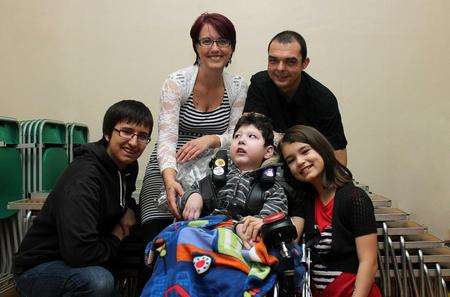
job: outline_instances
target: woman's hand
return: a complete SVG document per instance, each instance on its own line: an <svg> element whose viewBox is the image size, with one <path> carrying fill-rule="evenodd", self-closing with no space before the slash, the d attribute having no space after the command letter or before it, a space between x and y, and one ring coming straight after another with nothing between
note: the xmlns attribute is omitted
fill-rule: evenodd
<svg viewBox="0 0 450 297"><path fill-rule="evenodd" d="M199 155L209 148L214 148L220 146L220 140L218 136L214 135L206 135L189 141L181 147L178 151L176 155L176 161L182 163L195 159Z"/></svg>
<svg viewBox="0 0 450 297"><path fill-rule="evenodd" d="M183 211L183 218L186 220L194 220L199 218L203 205L203 200L200 194L198 193L194 193L188 197L186 204Z"/></svg>
<svg viewBox="0 0 450 297"><path fill-rule="evenodd" d="M177 199L183 195L184 191L181 185L175 178L176 174L175 170L171 168L168 168L163 171L163 179L165 187L168 206L170 211L176 219L181 219L181 216L178 210L177 203Z"/></svg>
<svg viewBox="0 0 450 297"><path fill-rule="evenodd" d="M175 218L180 219L181 219L181 215L179 213L177 205L177 199L183 195L184 191L180 183L179 183L175 180L173 180L166 183L165 184L166 193L168 204L169 209Z"/></svg>

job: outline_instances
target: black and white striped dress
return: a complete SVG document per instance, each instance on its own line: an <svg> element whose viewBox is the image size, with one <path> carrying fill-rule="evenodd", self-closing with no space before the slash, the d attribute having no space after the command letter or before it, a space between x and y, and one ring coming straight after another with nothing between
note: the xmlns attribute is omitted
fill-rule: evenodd
<svg viewBox="0 0 450 297"><path fill-rule="evenodd" d="M179 116L179 130L178 135L177 150L190 140L195 139L204 135L217 134L221 134L225 133L229 125L230 114L231 110L228 94L225 89L222 103L215 110L208 112L201 112L196 109L193 102L193 96L192 92L185 103L181 105ZM163 212L158 209L158 199L160 195L163 184L163 182L157 160L157 148L155 146L150 157L146 170L139 199L141 210L141 221L144 223L150 220L172 218L173 216L168 212Z"/></svg>
<svg viewBox="0 0 450 297"><path fill-rule="evenodd" d="M336 278L343 272L339 271L335 271L331 270L322 263L313 263L311 274L313 283L317 290L321 291ZM320 241L313 246L313 251L319 255L326 255L331 252L332 234L332 226L325 227L321 233Z"/></svg>

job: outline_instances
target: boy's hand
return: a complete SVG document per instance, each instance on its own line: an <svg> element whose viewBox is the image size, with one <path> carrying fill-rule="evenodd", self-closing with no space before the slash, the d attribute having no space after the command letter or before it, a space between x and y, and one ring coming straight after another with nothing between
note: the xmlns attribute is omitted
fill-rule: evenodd
<svg viewBox="0 0 450 297"><path fill-rule="evenodd" d="M112 231L112 234L116 236L121 241L127 236L130 234L131 229L136 223L136 219L134 211L128 208L124 214L121 219L114 227Z"/></svg>
<svg viewBox="0 0 450 297"><path fill-rule="evenodd" d="M126 232L126 231L121 225L120 223L119 223L115 225L111 233L114 235L121 241L127 236L130 234Z"/></svg>
<svg viewBox="0 0 450 297"><path fill-rule="evenodd" d="M245 249L250 249L254 244L255 243L250 240L249 240L245 234L242 230L243 229L243 225L244 224L240 223L236 226L235 231L236 229L236 234L240 237L243 243Z"/></svg>
<svg viewBox="0 0 450 297"><path fill-rule="evenodd" d="M242 225L242 231L245 235L248 241L250 241L255 242L260 240L259 233L261 228L263 224L263 220L264 219L251 216L247 216L241 221L243 221Z"/></svg>
<svg viewBox="0 0 450 297"><path fill-rule="evenodd" d="M186 204L183 211L183 218L186 220L193 220L199 218L203 205L203 200L200 194L198 193L194 193L188 197L187 200Z"/></svg>

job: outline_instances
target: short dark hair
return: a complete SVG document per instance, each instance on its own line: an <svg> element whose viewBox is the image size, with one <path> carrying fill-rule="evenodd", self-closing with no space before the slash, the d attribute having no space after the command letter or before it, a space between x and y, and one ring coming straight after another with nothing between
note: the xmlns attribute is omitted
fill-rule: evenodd
<svg viewBox="0 0 450 297"><path fill-rule="evenodd" d="M139 101L133 100L123 100L116 103L109 107L105 114L103 121L103 135L111 136L113 131L116 124L123 121L134 124L139 125L150 128L150 133L153 126L153 118L151 113L148 107Z"/></svg>
<svg viewBox="0 0 450 297"><path fill-rule="evenodd" d="M290 43L294 41L296 41L300 46L300 53L303 61L307 58L307 47L306 42L302 35L294 31L286 30L275 35L270 41L268 47L268 51L273 40L283 44Z"/></svg>
<svg viewBox="0 0 450 297"><path fill-rule="evenodd" d="M196 46L199 40L199 35L201 30L205 24L211 25L218 33L222 38L226 38L231 42L231 46L234 53L236 42L236 33L235 28L232 22L228 18L221 14L217 13L203 13L196 19L191 28L190 32L190 36L192 40L193 49L196 55L196 59L194 65L199 65L199 56L197 52ZM229 62L225 65L228 66Z"/></svg>
<svg viewBox="0 0 450 297"><path fill-rule="evenodd" d="M236 125L233 133L233 137L238 130L242 126L252 125L256 127L261 133L265 142L265 146L273 145L274 141L273 124L272 126L271 120L267 117L259 113L251 112L252 113L247 113L241 116Z"/></svg>
<svg viewBox="0 0 450 297"><path fill-rule="evenodd" d="M335 157L333 148L326 138L317 130L313 127L301 125L296 125L287 130L279 144L279 149L280 153L284 145L297 142L301 142L310 145L322 158L324 162L324 172L322 178L323 185L327 188L337 188L352 180L352 175L349 169L342 165ZM288 182L294 185L298 183L292 175L283 156L284 171L286 179Z"/></svg>

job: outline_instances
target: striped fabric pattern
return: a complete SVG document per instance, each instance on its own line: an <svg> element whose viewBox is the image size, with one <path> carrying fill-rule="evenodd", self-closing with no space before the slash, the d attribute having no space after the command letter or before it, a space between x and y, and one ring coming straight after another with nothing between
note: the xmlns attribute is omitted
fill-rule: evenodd
<svg viewBox="0 0 450 297"><path fill-rule="evenodd" d="M179 129L177 146L177 150L190 140L195 139L204 135L213 134L223 134L228 129L231 109L227 91L225 90L222 102L215 110L208 112L201 112L196 109L193 102L193 93L180 108L179 121ZM155 146L150 157L149 162L147 166L139 199L141 210L141 217L142 223L152 219L173 218L169 212L163 212L158 209L158 200L163 186L163 182L157 160L157 147Z"/></svg>
<svg viewBox="0 0 450 297"><path fill-rule="evenodd" d="M227 209L230 203L234 203L244 208L246 203L253 183L257 175L258 170L249 172L242 173L232 164L229 174L228 174L226 183L220 190L217 195L219 209ZM263 217L279 212L287 213L287 199L282 186L276 183L264 193L264 204L262 209L260 210L259 215Z"/></svg>
<svg viewBox="0 0 450 297"><path fill-rule="evenodd" d="M334 281L335 278L339 276L342 272L340 271L335 271L329 270L326 266L321 263L314 263L312 267L312 271L311 272L313 283L316 289L320 291L324 289L329 284ZM333 231L331 226L324 229L321 233L321 237L319 242L313 247L315 253L319 255L325 255L331 252L332 235L332 231Z"/></svg>

